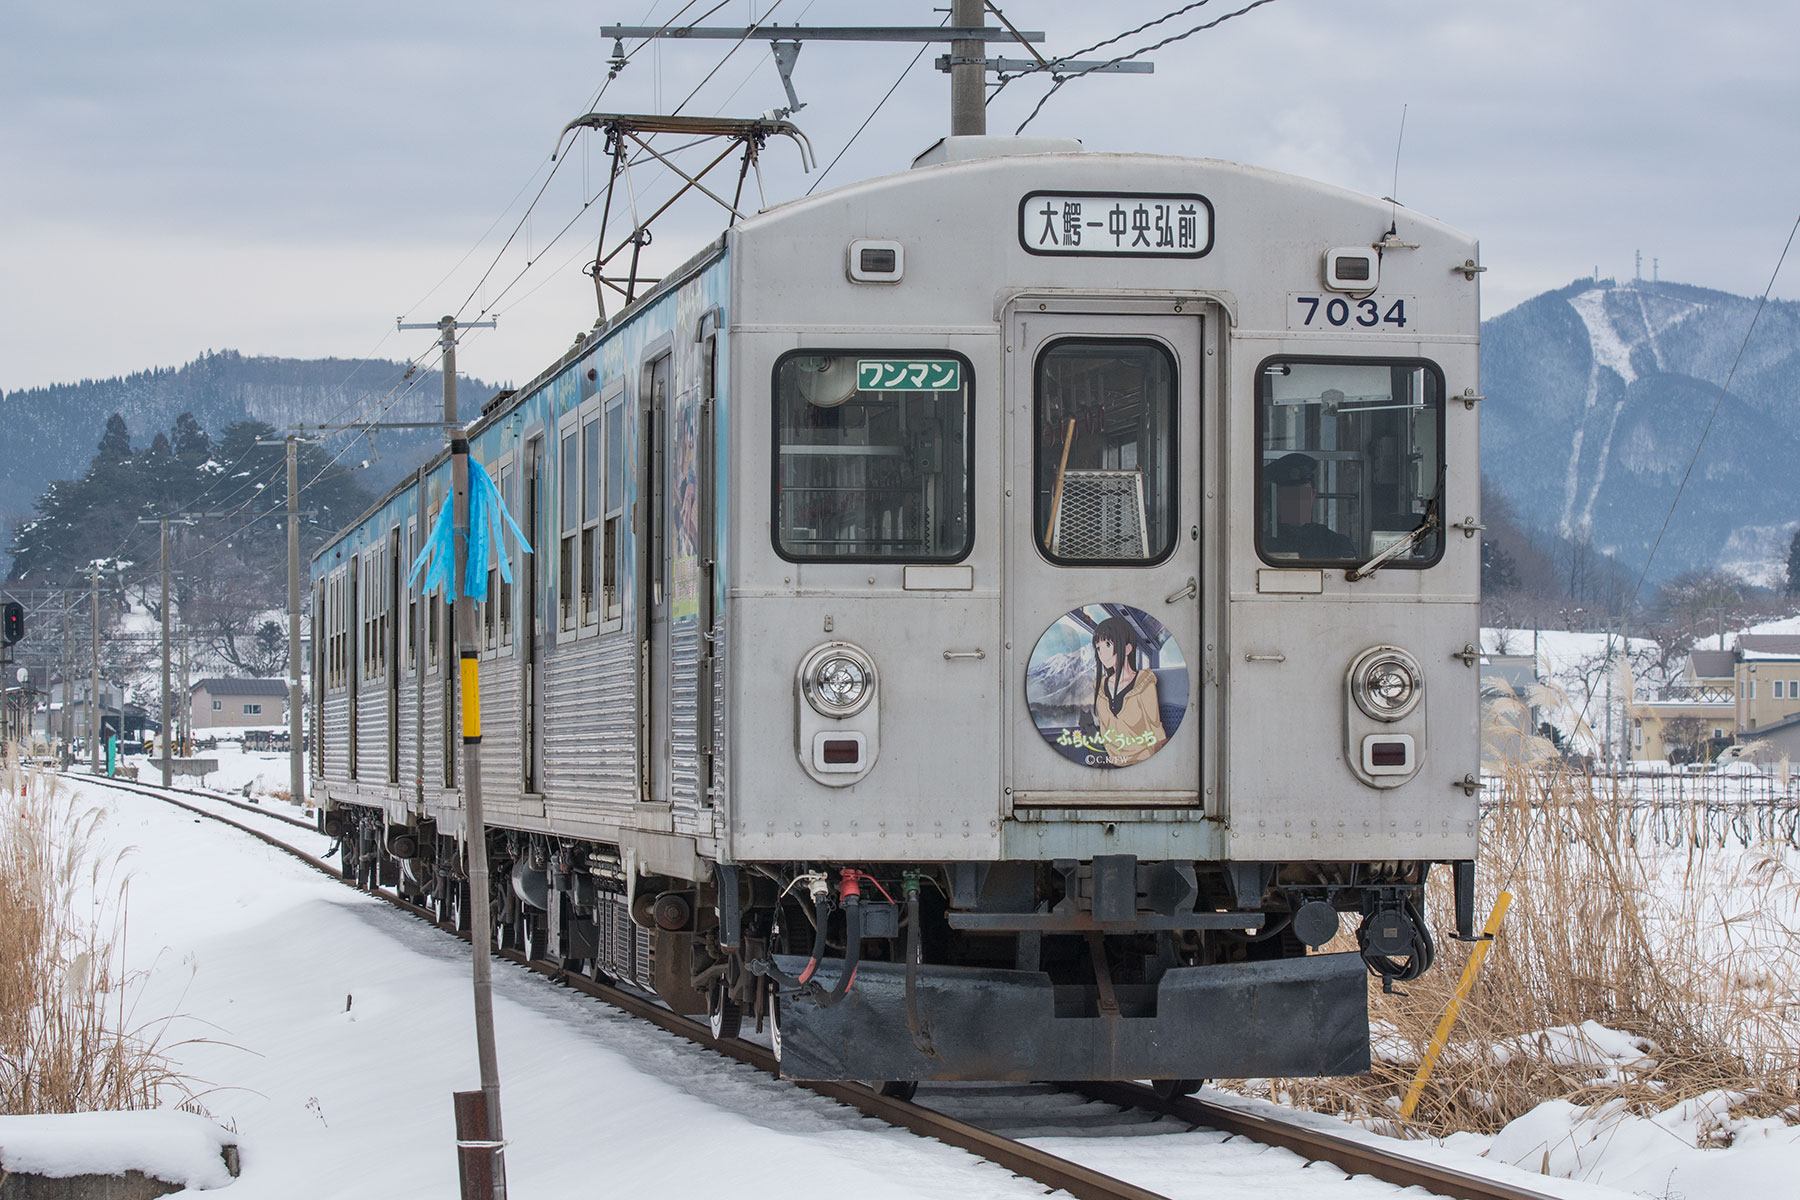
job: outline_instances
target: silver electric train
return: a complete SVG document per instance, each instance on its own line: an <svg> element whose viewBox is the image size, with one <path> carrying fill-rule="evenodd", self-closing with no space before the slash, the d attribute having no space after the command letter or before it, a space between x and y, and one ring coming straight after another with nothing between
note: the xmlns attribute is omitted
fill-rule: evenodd
<svg viewBox="0 0 1800 1200"><path fill-rule="evenodd" d="M1345 1074L1368 1068L1368 982L1415 978L1433 958L1422 893L1434 864L1454 879L1459 932L1468 935L1477 837L1478 249L1473 239L1388 201L1225 161L1087 152L1064 140L967 137L940 141L908 171L782 204L742 220L519 390L497 397L465 433L531 545L478 607L484 830L468 829L461 794L456 651L445 601L408 586L408 570L450 489L447 456L399 486L314 558L310 784L351 875L396 885L449 918L489 903L504 946L648 990L726 1034L773 1026L788 1076L885 1080L1153 1078L1177 1089L1203 1078ZM468 896L466 854L488 855L494 894Z"/></svg>

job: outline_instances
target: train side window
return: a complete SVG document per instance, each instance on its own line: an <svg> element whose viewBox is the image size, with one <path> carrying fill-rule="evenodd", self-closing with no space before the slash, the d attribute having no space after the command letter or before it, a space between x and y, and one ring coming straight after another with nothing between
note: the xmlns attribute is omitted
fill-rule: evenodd
<svg viewBox="0 0 1800 1200"><path fill-rule="evenodd" d="M774 370L773 539L776 552L789 561L860 562L878 561L953 562L967 557L973 545L973 372L967 358L942 351L798 351L783 355Z"/></svg>
<svg viewBox="0 0 1800 1200"><path fill-rule="evenodd" d="M1053 342L1041 352L1035 367L1034 394L1037 433L1034 510L1038 548L1053 562L1071 565L1140 565L1162 561L1172 552L1177 521L1176 364L1171 352L1160 343L1141 339L1068 338Z"/></svg>
<svg viewBox="0 0 1800 1200"><path fill-rule="evenodd" d="M606 467L604 474L603 519L601 539L601 600L605 621L623 621L623 597L620 585L620 557L623 552L623 532L625 517L626 475L628 458L624 424L625 400L622 380L609 390L603 414Z"/></svg>
<svg viewBox="0 0 1800 1200"><path fill-rule="evenodd" d="M580 561L581 621L583 625L597 624L600 614L600 602L597 592L600 574L601 474L601 421L597 412L581 423L581 439L584 482L582 493Z"/></svg>
<svg viewBox="0 0 1800 1200"><path fill-rule="evenodd" d="M440 655L440 612L442 605L427 596L421 596L421 602L423 606L425 627L423 631L425 644L426 666L428 673L434 673L438 670ZM424 524L426 529L435 528L436 514L433 512L431 519Z"/></svg>
<svg viewBox="0 0 1800 1200"><path fill-rule="evenodd" d="M405 636L405 656L407 673L412 674L419 669L418 650L418 595L416 590L409 590L408 597ZM416 518L410 518L406 527L405 540L405 555L402 564L403 571L410 573L412 562L416 559L419 549L418 522Z"/></svg>
<svg viewBox="0 0 1800 1200"><path fill-rule="evenodd" d="M1384 568L1425 568L1439 561L1444 547L1441 506L1444 471L1443 378L1436 365L1416 360L1331 359L1288 357L1264 361L1257 373L1256 549L1262 560L1273 565L1356 566L1404 541L1432 515L1440 525L1384 564Z"/></svg>
<svg viewBox="0 0 1800 1200"><path fill-rule="evenodd" d="M576 603L580 572L576 553L579 537L580 470L579 445L579 431L571 424L561 436L560 459L561 501L560 509L561 551L559 561L559 601L561 628L565 630L575 629L578 618Z"/></svg>
<svg viewBox="0 0 1800 1200"><path fill-rule="evenodd" d="M509 559L514 565L515 583L510 583L497 579L490 588L490 596L497 594L498 605L499 645L504 648L513 644L513 613L514 591L519 575L519 547L516 539L503 529L500 536L513 542L509 550ZM499 467L496 479L498 491L509 513L519 513L519 506L513 492L517 472L510 461Z"/></svg>

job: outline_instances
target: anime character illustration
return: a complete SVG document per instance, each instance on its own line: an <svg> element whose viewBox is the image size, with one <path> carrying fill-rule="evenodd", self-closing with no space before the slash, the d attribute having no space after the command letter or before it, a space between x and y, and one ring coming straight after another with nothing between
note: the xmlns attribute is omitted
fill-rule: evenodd
<svg viewBox="0 0 1800 1200"><path fill-rule="evenodd" d="M1189 693L1188 674L1183 656L1169 631L1147 612L1125 604L1099 603L1072 610L1055 621L1041 636L1030 658L1025 683L1027 700L1034 725L1055 751L1076 764L1096 768L1123 768L1154 757L1176 732L1186 712Z"/></svg>
<svg viewBox="0 0 1800 1200"><path fill-rule="evenodd" d="M1092 641L1096 663L1094 713L1110 766L1127 766L1150 757L1167 740L1159 710L1156 676L1143 661L1142 638L1129 621L1115 615L1104 620L1093 630Z"/></svg>

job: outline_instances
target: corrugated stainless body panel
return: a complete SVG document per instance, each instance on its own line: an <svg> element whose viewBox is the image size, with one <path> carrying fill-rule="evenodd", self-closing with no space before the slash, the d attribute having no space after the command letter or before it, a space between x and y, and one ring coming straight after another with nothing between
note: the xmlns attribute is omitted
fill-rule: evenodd
<svg viewBox="0 0 1800 1200"><path fill-rule="evenodd" d="M731 794L728 769L731 762L728 711L730 647L728 632L730 627L722 608L716 628L712 726L714 753L712 771L711 815L701 823L700 834L724 837L731 806Z"/></svg>
<svg viewBox="0 0 1800 1200"><path fill-rule="evenodd" d="M366 784L379 784L387 781L387 707L384 683L380 680L362 680L358 695L357 743L358 751L358 780Z"/></svg>
<svg viewBox="0 0 1800 1200"><path fill-rule="evenodd" d="M704 643L697 618L687 618L671 624L669 685L670 693L670 796L679 814L685 809L685 821L690 830L699 804L697 737L699 659ZM683 817L677 816L677 828L683 827Z"/></svg>
<svg viewBox="0 0 1800 1200"><path fill-rule="evenodd" d="M325 748L322 777L329 781L340 782L349 780L348 729L349 695L347 691L328 692L325 698Z"/></svg>
<svg viewBox="0 0 1800 1200"><path fill-rule="evenodd" d="M398 749L399 779L402 795L412 802L417 801L418 762L417 725L419 709L418 694L418 680L416 674L402 674L398 698Z"/></svg>
<svg viewBox="0 0 1800 1200"><path fill-rule="evenodd" d="M517 798L521 790L521 753L520 746L522 726L520 699L522 692L521 666L516 656L482 660L480 670L482 733L481 775L484 798L502 802Z"/></svg>
<svg viewBox="0 0 1800 1200"><path fill-rule="evenodd" d="M569 805L615 804L629 808L637 799L636 767L638 671L638 646L634 635L628 630L561 644L547 655L545 678L544 788L547 802Z"/></svg>

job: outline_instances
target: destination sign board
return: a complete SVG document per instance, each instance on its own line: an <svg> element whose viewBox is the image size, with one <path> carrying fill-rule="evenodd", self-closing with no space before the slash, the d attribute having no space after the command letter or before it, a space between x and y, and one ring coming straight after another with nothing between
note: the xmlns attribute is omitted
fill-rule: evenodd
<svg viewBox="0 0 1800 1200"><path fill-rule="evenodd" d="M1213 240L1213 211L1209 200L1198 194L1171 193L1034 191L1026 194L1019 204L1018 235L1022 247L1033 255L1170 258L1199 258L1211 251Z"/></svg>

